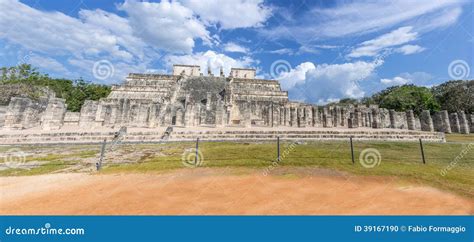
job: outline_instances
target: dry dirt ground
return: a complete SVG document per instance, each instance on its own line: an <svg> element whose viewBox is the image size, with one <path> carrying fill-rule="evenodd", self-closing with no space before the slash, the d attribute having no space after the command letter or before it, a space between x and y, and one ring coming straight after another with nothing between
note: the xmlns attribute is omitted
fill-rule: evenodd
<svg viewBox="0 0 474 242"><path fill-rule="evenodd" d="M474 200L422 185L404 182L394 178L353 176L329 170L313 169L275 170L269 175L258 170L197 168L171 171L161 174L91 174L79 173L16 177L0 177L0 214L47 215L160 215L313 215L327 214L329 215L344 214L350 215L413 214L427 215L474 214Z"/></svg>

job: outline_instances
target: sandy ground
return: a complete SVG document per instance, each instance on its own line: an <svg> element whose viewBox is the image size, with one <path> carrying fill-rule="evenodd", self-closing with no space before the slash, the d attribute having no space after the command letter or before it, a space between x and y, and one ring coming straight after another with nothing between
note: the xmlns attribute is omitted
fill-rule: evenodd
<svg viewBox="0 0 474 242"><path fill-rule="evenodd" d="M315 214L364 214L371 215L392 214L396 215L407 214L474 214L474 200L429 187L410 184L391 178L351 176L337 172L320 169L293 171L288 176L288 171L274 170L271 175L264 175L262 171L254 170L247 170L199 168L174 171L163 174L57 174L23 177L0 177L0 214L44 215L48 214L61 215L97 215L101 214L122 215L135 215L144 214L155 215L166 214L176 215L245 214L249 215L290 214L306 215Z"/></svg>

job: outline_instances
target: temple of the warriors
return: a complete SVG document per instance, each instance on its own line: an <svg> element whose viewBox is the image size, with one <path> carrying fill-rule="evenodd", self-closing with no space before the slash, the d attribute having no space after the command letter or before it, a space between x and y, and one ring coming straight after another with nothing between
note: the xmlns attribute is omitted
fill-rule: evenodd
<svg viewBox="0 0 474 242"><path fill-rule="evenodd" d="M461 110L455 114L442 111L432 114L428 110L415 117L413 111L398 112L373 106L318 106L289 100L287 91L282 90L278 81L256 79L256 71L252 69L232 68L227 77L221 69L219 76L215 76L208 70L207 75L202 74L199 66L189 65L174 65L172 75L144 74L130 74L122 85L114 85L109 96L98 101L86 101L79 112L68 112L64 99L49 97L33 100L26 98L12 98L8 107L0 107L0 144L2 138L23 133L7 131L33 130L25 133L46 136L60 136L62 130L64 135L76 132L88 132L119 129L123 127L139 129L141 133L157 134L153 138L135 137L140 140L161 138L164 129L175 129L174 138L186 138L189 133L202 131L196 135L213 134L216 139L227 136L226 130L237 135L241 132L267 133L277 135L286 135L291 138L293 133L295 138L332 138L336 132L346 136L357 136L378 139L404 137L430 137L434 140L444 140L444 133L470 133L473 129L474 114L466 114ZM100 139L107 135L91 138L91 140Z"/></svg>

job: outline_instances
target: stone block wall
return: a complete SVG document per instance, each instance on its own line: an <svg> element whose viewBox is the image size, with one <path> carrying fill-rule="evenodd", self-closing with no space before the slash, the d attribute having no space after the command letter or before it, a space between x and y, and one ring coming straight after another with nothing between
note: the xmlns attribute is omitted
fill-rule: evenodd
<svg viewBox="0 0 474 242"><path fill-rule="evenodd" d="M48 102L48 98L41 98L38 100L32 100L28 98L13 97L10 102L7 111L5 115L4 128L9 129L26 129L41 126L41 119L43 114L46 109Z"/></svg>
<svg viewBox="0 0 474 242"><path fill-rule="evenodd" d="M80 112L66 112L64 118L64 125L79 125L80 116Z"/></svg>
<svg viewBox="0 0 474 242"><path fill-rule="evenodd" d="M451 132L458 133L460 132L460 125L458 115L457 113L453 113L449 114L449 121L451 129Z"/></svg>
<svg viewBox="0 0 474 242"><path fill-rule="evenodd" d="M429 110L424 110L420 115L420 127L422 131L434 132L434 127L432 118Z"/></svg>
<svg viewBox="0 0 474 242"><path fill-rule="evenodd" d="M391 128L400 129L408 129L407 116L405 112L396 112L395 110L391 110L389 111L390 119L390 126Z"/></svg>
<svg viewBox="0 0 474 242"><path fill-rule="evenodd" d="M456 114L458 114L459 125L459 133L465 134L469 134L471 130L469 124L468 120L464 111L460 111Z"/></svg>
<svg viewBox="0 0 474 242"><path fill-rule="evenodd" d="M450 121L448 113L446 110L442 110L444 111L437 112L433 115L432 120L433 118L433 123L435 131L447 133L451 133L452 132L451 129Z"/></svg>
<svg viewBox="0 0 474 242"><path fill-rule="evenodd" d="M7 110L8 106L0 106L0 128L4 126L5 118L5 117Z"/></svg>
<svg viewBox="0 0 474 242"><path fill-rule="evenodd" d="M469 114L471 115L467 115L467 117L469 124L470 132L473 133L474 133L474 114Z"/></svg>
<svg viewBox="0 0 474 242"><path fill-rule="evenodd" d="M82 127L95 127L97 112L99 104L97 101L86 100L81 109L79 121L79 126Z"/></svg>
<svg viewBox="0 0 474 242"><path fill-rule="evenodd" d="M60 129L63 125L64 123L64 119L67 108L67 106L64 99L56 98L52 98L48 100L48 103L46 109L42 117L42 129L45 130L56 130Z"/></svg>

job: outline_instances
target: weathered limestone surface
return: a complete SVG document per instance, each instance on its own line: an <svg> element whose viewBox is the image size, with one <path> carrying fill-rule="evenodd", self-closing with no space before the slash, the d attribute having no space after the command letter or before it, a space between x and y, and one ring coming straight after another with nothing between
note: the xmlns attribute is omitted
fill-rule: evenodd
<svg viewBox="0 0 474 242"><path fill-rule="evenodd" d="M459 120L458 115L457 113L451 113L449 116L450 125L451 129L451 131L455 133L459 133L461 128L460 129L460 124Z"/></svg>
<svg viewBox="0 0 474 242"><path fill-rule="evenodd" d="M414 130L416 129L416 125L415 118L414 114L412 110L410 110L406 112L407 128L410 130Z"/></svg>
<svg viewBox="0 0 474 242"><path fill-rule="evenodd" d="M460 112L449 115L446 111L438 112L432 117L428 111L423 111L419 117L411 110L400 112L380 108L376 105L348 105L344 106L332 105L321 107L311 104L289 101L287 92L282 90L279 81L255 79L256 70L252 69L232 68L230 75L226 77L222 72L216 77L209 71L205 77L198 66L186 65L174 65L172 75L156 74L130 74L122 85L113 85L110 95L97 101L88 100L83 105L80 112L66 112L65 100L52 97L48 97L32 100L25 98L13 98L5 112L0 112L0 125L7 129L25 129L39 127L45 130L53 130L60 129L64 126L77 126L84 129L93 129L127 127L133 128L188 127L252 127L343 128L364 128L383 129L387 128L412 130L467 133L472 131L472 115Z"/></svg>
<svg viewBox="0 0 474 242"><path fill-rule="evenodd" d="M4 126L5 117L7 110L8 107L6 106L0 106L0 128Z"/></svg>
<svg viewBox="0 0 474 242"><path fill-rule="evenodd" d="M98 109L98 102L96 101L91 101L87 100L83 105L81 109L79 122L79 126L82 127L94 127L95 125L96 118ZM123 112L128 112L128 109L124 109Z"/></svg>
<svg viewBox="0 0 474 242"><path fill-rule="evenodd" d="M10 102L7 111L5 115L4 128L9 129L26 129L34 127L40 126L41 122L41 118L43 114L46 109L48 102L47 98L41 98L38 100L32 100L28 98L13 97Z"/></svg>
<svg viewBox="0 0 474 242"><path fill-rule="evenodd" d="M467 115L468 123L469 121L470 131L472 133L474 133L474 114L469 114L471 115Z"/></svg>
<svg viewBox="0 0 474 242"><path fill-rule="evenodd" d="M64 125L79 125L80 116L80 112L66 112L64 118Z"/></svg>
<svg viewBox="0 0 474 242"><path fill-rule="evenodd" d="M63 126L64 122L65 115L67 107L64 99L56 98L52 98L48 100L48 104L44 113L42 117L42 128L45 130L57 130L61 128Z"/></svg>
<svg viewBox="0 0 474 242"><path fill-rule="evenodd" d="M390 118L391 128L402 129L408 129L407 118L406 113L404 112L397 112L394 110L390 110L389 112Z"/></svg>
<svg viewBox="0 0 474 242"><path fill-rule="evenodd" d="M421 129L422 131L426 131L433 132L434 131L434 127L433 122L431 117L430 112L429 110L424 110L420 115L420 123Z"/></svg>
<svg viewBox="0 0 474 242"><path fill-rule="evenodd" d="M450 133L452 132L448 113L446 110L442 110L444 111L437 112L434 114L433 119L434 129L439 132Z"/></svg>
<svg viewBox="0 0 474 242"><path fill-rule="evenodd" d="M465 134L469 134L470 132L469 122L468 121L465 113L463 112L465 111L460 111L456 114L458 114L459 125L460 125L459 133Z"/></svg>

